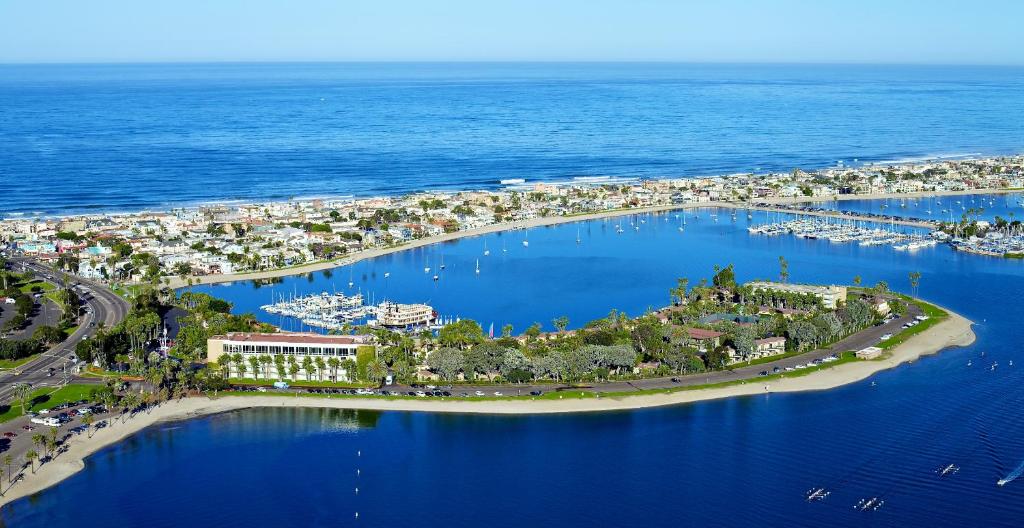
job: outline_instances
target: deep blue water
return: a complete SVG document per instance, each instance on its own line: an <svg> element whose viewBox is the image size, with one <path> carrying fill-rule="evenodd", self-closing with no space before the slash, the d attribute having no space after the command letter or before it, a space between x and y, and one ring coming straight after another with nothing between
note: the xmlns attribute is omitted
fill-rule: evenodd
<svg viewBox="0 0 1024 528"><path fill-rule="evenodd" d="M1024 68L906 66L620 64L216 64L0 66L0 180L5 184L0 215L86 211L121 211L218 200L283 199L294 196L392 194L424 189L488 188L502 179L559 180L591 175L670 177L828 166L841 159L849 163L952 154L992 154L1021 152L1021 123L1024 118Z"/></svg>
<svg viewBox="0 0 1024 528"><path fill-rule="evenodd" d="M88 459L85 470L56 487L0 510L8 527L81 525L134 526L224 525L529 527L533 526L1020 526L1024 513L1024 479L999 488L996 483L1024 462L1024 417L1020 413L1024 372L1019 325L1024 309L1017 300L1024 289L1024 269L1020 262L962 254L940 246L909 254L888 249L782 237L753 237L723 213L715 223L705 212L680 235L673 219L647 217L639 230L616 235L601 221L579 224L583 244L576 246L577 224L529 231L530 248L520 246L522 231L488 239L492 253L477 279L469 266L482 251L482 239L467 239L432 249L397 254L367 264L366 272L392 270L391 297L430 301L465 315L521 324L567 314L578 324L616 307L632 312L667 302L667 288L676 276L707 277L713 264L735 263L741 279L776 276L778 255L786 255L794 282L848 282L859 273L868 284L881 280L907 292L909 271L922 271L920 295L977 321L978 341L970 347L949 350L835 390L798 394L773 394L657 409L588 415L524 417L444 416L419 413L348 414L315 410L251 410L151 428ZM262 302L268 291L242 284L213 290L242 306ZM437 287L422 273L423 261L443 250L450 272ZM319 290L331 284L325 277L290 279L278 288ZM885 499L884 508L870 514L853 510L854 503L874 495ZM819 485L833 490L821 503L805 503L804 492ZM939 478L933 471L952 462L963 469L953 477ZM338 269L332 283L345 288L349 275ZM499 256L503 237L509 242L507 256Z"/></svg>

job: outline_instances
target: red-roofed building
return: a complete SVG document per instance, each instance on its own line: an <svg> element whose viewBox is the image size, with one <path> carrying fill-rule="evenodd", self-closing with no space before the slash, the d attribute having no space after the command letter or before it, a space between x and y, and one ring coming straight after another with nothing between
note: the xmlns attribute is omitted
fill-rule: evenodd
<svg viewBox="0 0 1024 528"><path fill-rule="evenodd" d="M696 328L687 328L687 343L692 346L703 352L717 348L721 343L721 338L724 334L718 331Z"/></svg>

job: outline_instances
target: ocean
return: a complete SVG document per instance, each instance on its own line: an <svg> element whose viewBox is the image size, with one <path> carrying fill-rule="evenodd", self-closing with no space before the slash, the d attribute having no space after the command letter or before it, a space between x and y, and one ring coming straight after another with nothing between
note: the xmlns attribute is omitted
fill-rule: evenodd
<svg viewBox="0 0 1024 528"><path fill-rule="evenodd" d="M590 176L655 178L803 168L932 157L1018 153L1024 149L1020 123L1024 120L1024 68L920 66L541 63L537 64L278 63L249 64L0 65L0 216L132 211L210 202L281 200L296 197L398 194L422 190L496 188L501 180L561 181Z"/></svg>

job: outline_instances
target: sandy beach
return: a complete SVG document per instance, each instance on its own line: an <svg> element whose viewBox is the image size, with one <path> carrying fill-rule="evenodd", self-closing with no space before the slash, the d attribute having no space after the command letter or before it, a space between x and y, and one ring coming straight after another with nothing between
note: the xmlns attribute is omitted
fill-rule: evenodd
<svg viewBox="0 0 1024 528"><path fill-rule="evenodd" d="M792 392L826 390L865 379L877 372L889 369L950 347L970 345L975 340L970 321L950 311L948 318L924 332L912 337L879 360L846 363L801 376L771 380L767 384L754 378L747 383L722 387L627 396L555 400L534 400L520 399L477 401L465 400L346 398L341 399L277 396L223 396L215 398L195 397L166 403L98 431L90 439L84 434L72 437L67 443L67 451L37 469L36 475L26 470L25 480L12 486L0 500L1 505L52 486L84 468L84 458L147 427L160 423L249 408L270 407L343 408L389 411L488 414L538 414L618 411L681 404L740 396Z"/></svg>
<svg viewBox="0 0 1024 528"><path fill-rule="evenodd" d="M226 283L238 281L259 280L305 274L330 269L397 252L455 240L515 229L525 229L640 214L703 208L747 209L774 211L786 211L769 207L753 207L742 202L710 202L664 205L604 211L565 217L540 217L521 222L495 224L416 240L400 245L363 251L342 259L320 262L280 269L248 273L196 276L184 279L170 276L168 286L173 289L187 287L190 278L193 285ZM841 195L829 198L816 197L776 198L758 200L764 203L788 205L833 201L872 200L899 198L909 199L927 197L952 196L975 194L999 194L1019 191L1004 189L977 189L968 191L955 191L912 193ZM808 214L858 219L868 221L878 221L869 217L834 214L825 212L808 213ZM929 222L898 222L915 227L932 227Z"/></svg>

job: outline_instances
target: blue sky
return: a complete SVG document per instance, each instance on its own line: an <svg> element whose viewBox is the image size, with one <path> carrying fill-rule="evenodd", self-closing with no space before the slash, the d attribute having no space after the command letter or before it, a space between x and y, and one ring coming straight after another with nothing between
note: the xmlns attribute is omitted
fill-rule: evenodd
<svg viewBox="0 0 1024 528"><path fill-rule="evenodd" d="M981 64L1024 64L1024 43L1019 24L1024 18L1024 0L705 0L471 0L34 0L0 0L0 62L246 61L317 60L358 61L509 61L524 60L756 62L839 62Z"/></svg>

